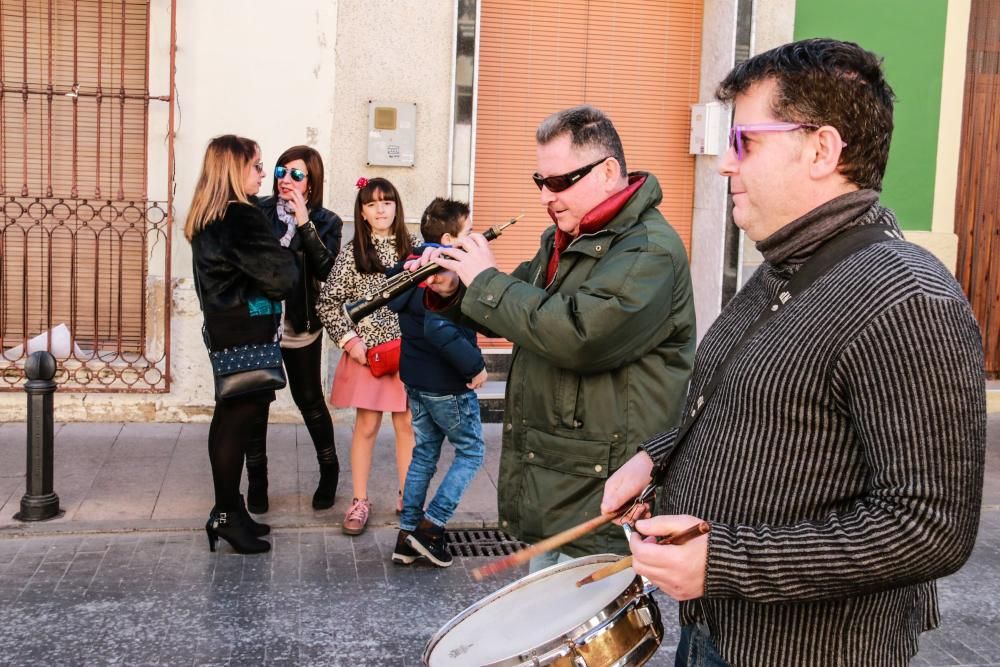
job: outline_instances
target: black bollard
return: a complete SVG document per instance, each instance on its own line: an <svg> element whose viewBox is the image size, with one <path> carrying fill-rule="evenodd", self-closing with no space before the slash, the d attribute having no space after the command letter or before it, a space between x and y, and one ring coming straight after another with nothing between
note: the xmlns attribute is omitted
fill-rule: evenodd
<svg viewBox="0 0 1000 667"><path fill-rule="evenodd" d="M54 441L53 416L53 395L57 386L52 380L56 371L56 360L48 351L37 351L30 355L25 365L25 372L28 379L24 387L28 397L28 407L26 491L20 502L21 511L14 515L14 519L22 521L40 521L53 518L62 514L59 508L59 499L53 490L53 463Z"/></svg>

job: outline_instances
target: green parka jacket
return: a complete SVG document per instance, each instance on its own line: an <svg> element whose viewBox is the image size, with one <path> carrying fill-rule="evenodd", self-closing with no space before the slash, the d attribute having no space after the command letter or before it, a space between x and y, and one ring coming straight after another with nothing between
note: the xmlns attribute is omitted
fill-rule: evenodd
<svg viewBox="0 0 1000 667"><path fill-rule="evenodd" d="M676 425L684 400L695 351L695 316L687 255L681 239L656 208L663 195L655 177L647 173L645 182L602 230L576 238L561 254L554 281L546 287L546 268L553 249L555 226L543 232L539 253L509 275L492 268L478 275L460 301L462 313L484 329L515 342L507 385L498 495L501 528L531 544L598 515L606 477L629 459L645 439ZM606 552L629 553L620 527L609 525L560 549L571 557Z"/></svg>

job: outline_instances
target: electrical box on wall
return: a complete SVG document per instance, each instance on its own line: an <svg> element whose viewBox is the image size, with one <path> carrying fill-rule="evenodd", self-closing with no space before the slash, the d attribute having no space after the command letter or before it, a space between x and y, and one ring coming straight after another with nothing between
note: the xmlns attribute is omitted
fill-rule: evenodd
<svg viewBox="0 0 1000 667"><path fill-rule="evenodd" d="M691 127L689 153L697 155L719 155L723 152L725 145L725 135L728 130L724 121L728 119L726 106L718 102L711 102L702 104L691 105Z"/></svg>
<svg viewBox="0 0 1000 667"><path fill-rule="evenodd" d="M391 166L414 166L416 103L387 102L369 99L368 118L368 165Z"/></svg>

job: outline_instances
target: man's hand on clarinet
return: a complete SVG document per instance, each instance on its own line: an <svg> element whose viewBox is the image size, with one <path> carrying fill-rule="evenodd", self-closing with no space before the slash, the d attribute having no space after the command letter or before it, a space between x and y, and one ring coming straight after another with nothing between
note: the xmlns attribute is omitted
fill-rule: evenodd
<svg viewBox="0 0 1000 667"><path fill-rule="evenodd" d="M425 283L428 288L445 298L449 297L457 291L460 283L458 275L452 271L444 270L425 278ZM437 263L443 249L435 247L430 247L425 249L421 256L417 258L404 263L404 270L409 271L414 271L432 262Z"/></svg>
<svg viewBox="0 0 1000 667"><path fill-rule="evenodd" d="M421 257L403 265L408 270L413 270L433 261L446 270L427 279L427 286L443 296L450 296L457 288L453 278L445 275L450 272L468 287L479 274L487 269L496 267L496 260L489 246L489 241L481 234L476 233L456 240L451 248L436 248L425 250Z"/></svg>
<svg viewBox="0 0 1000 667"><path fill-rule="evenodd" d="M612 514L641 493L650 481L653 462L649 455L644 451L640 451L615 472L611 476L606 483L600 511L604 514ZM648 504L639 504L631 511L614 521L620 525L625 521L632 522L650 515L650 508Z"/></svg>

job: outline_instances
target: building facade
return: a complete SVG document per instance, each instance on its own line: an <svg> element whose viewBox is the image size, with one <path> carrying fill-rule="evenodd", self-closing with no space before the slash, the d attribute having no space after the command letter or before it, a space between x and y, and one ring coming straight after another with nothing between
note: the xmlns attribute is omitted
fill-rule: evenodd
<svg viewBox="0 0 1000 667"><path fill-rule="evenodd" d="M900 99L885 194L912 239L930 248L954 271L959 247L955 226L970 0L930 0L915 10L903 0L832 7L819 0L532 1L466 0L304 0L297 3L173 0L70 1L0 0L2 147L0 179L0 421L24 419L23 361L40 344L61 357L56 411L58 421L207 421L212 411L212 377L200 333L201 321L183 224L207 140L233 132L258 140L267 166L288 146L308 143L324 157L326 204L350 226L357 177L386 176L400 189L408 222L416 223L426 203L439 194L470 200L478 229L523 212L525 218L494 244L499 261L507 269L532 253L547 219L530 176L534 166L534 126L551 111L587 101L609 111L623 137L629 169L656 172L666 193L662 210L689 245L701 334L759 259L729 220L726 182L715 173L714 156L690 154L691 105L711 101L715 85L737 60L792 39L822 34L856 41L886 57L886 69ZM372 165L370 111L373 105L413 106L412 166ZM299 419L289 397L282 394L271 413L275 421ZM502 350L504 341L483 341ZM724 134L728 119L714 129Z"/></svg>

